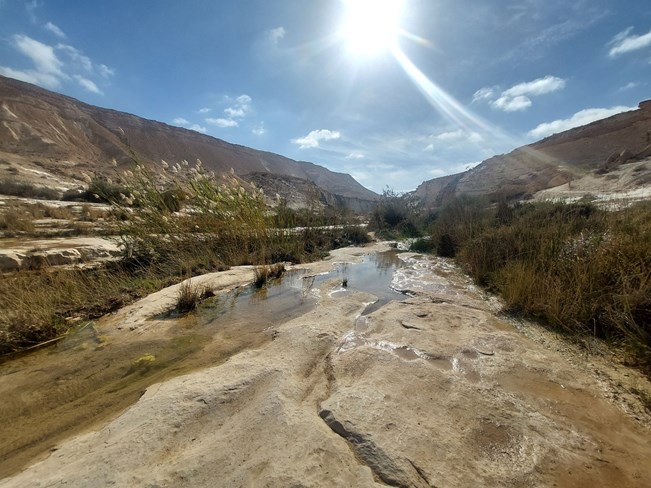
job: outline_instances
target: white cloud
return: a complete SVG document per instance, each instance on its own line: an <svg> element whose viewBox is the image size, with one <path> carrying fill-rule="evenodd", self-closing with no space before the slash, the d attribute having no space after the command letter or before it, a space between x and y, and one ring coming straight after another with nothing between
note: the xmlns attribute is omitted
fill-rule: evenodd
<svg viewBox="0 0 651 488"><path fill-rule="evenodd" d="M470 142L477 143L484 141L484 137L480 134L476 132L472 132L469 136L468 139Z"/></svg>
<svg viewBox="0 0 651 488"><path fill-rule="evenodd" d="M524 96L527 95L536 96L554 92L563 89L566 84L566 80L558 77L548 75L542 78L537 79L530 82L523 82L512 87L502 93L503 96L512 97Z"/></svg>
<svg viewBox="0 0 651 488"><path fill-rule="evenodd" d="M364 159L365 157L365 155L361 153L357 152L352 152L345 157L345 159L357 160Z"/></svg>
<svg viewBox="0 0 651 488"><path fill-rule="evenodd" d="M236 127L239 125L237 121L231 119L217 118L206 118L205 120L207 123L215 125L221 128Z"/></svg>
<svg viewBox="0 0 651 488"><path fill-rule="evenodd" d="M269 30L268 33L269 39L270 39L274 46L278 45L279 41L284 38L286 34L286 30L282 26Z"/></svg>
<svg viewBox="0 0 651 488"><path fill-rule="evenodd" d="M191 130L197 131L198 132L205 133L207 132L207 128L199 125L197 124L193 124L188 128Z"/></svg>
<svg viewBox="0 0 651 488"><path fill-rule="evenodd" d="M18 70L8 67L0 66L0 74L15 79L49 88L55 88L61 85L59 77L47 73L43 73L35 70Z"/></svg>
<svg viewBox="0 0 651 488"><path fill-rule="evenodd" d="M37 0L30 0L32 1L28 1L25 5L26 10L31 22L36 24L38 20L36 16L35 12L39 5Z"/></svg>
<svg viewBox="0 0 651 488"><path fill-rule="evenodd" d="M198 111L198 113L203 114L211 112L212 110L211 108L203 107L205 108L200 108Z"/></svg>
<svg viewBox="0 0 651 488"><path fill-rule="evenodd" d="M630 82L625 85L621 86L618 90L620 92L630 90L638 87L642 85L642 83L638 82Z"/></svg>
<svg viewBox="0 0 651 488"><path fill-rule="evenodd" d="M103 64L98 64L97 69L98 73L104 78L109 78L109 77L114 75L115 73L114 69L111 68Z"/></svg>
<svg viewBox="0 0 651 488"><path fill-rule="evenodd" d="M446 143L448 144L460 141L477 143L484 140L480 134L476 132L468 132L462 129L456 129L458 130L445 132L431 136L437 142ZM425 148L426 151L434 151L434 144L432 143Z"/></svg>
<svg viewBox="0 0 651 488"><path fill-rule="evenodd" d="M79 84L81 86L88 91L96 94L103 95L103 93L97 86L94 82L90 80L79 75L73 75L74 78Z"/></svg>
<svg viewBox="0 0 651 488"><path fill-rule="evenodd" d="M496 108L500 109L506 112L512 112L525 110L532 106L532 102L528 97L520 95L515 97L511 98L507 96L503 96L492 102L491 101L491 105Z"/></svg>
<svg viewBox="0 0 651 488"><path fill-rule="evenodd" d="M13 35L12 40L13 46L17 51L30 59L34 65L34 69L20 70L5 66L0 66L0 73L20 80L50 88L58 88L63 81L74 81L87 91L102 95L102 91L90 77L95 73L95 67L90 59L73 46L62 44L55 46L48 45L24 35ZM108 76L113 74L113 70L104 65L99 65L98 70L100 74ZM66 55L64 59L59 57L60 52Z"/></svg>
<svg viewBox="0 0 651 488"><path fill-rule="evenodd" d="M187 119L180 117L176 117L178 118L174 118L172 122L176 125L186 126L190 124L190 123Z"/></svg>
<svg viewBox="0 0 651 488"><path fill-rule="evenodd" d="M637 107L618 106L611 108L594 108L582 110L576 113L571 117L567 119L560 119L550 122L540 124L535 128L528 132L528 136L536 138L543 138L553 134L561 132L593 122L623 112L634 110Z"/></svg>
<svg viewBox="0 0 651 488"><path fill-rule="evenodd" d="M444 176L447 174L443 169L437 168L433 168L435 169L428 170L427 173L434 178L436 178Z"/></svg>
<svg viewBox="0 0 651 488"><path fill-rule="evenodd" d="M310 133L303 137L291 140L292 143L299 145L299 149L314 148L319 147L321 141L326 141L335 139L339 139L341 135L338 131L333 131L326 129L320 129L309 132Z"/></svg>
<svg viewBox="0 0 651 488"><path fill-rule="evenodd" d="M67 37L65 33L57 26L51 22L47 22L44 26L44 28L60 38L65 38Z"/></svg>
<svg viewBox="0 0 651 488"><path fill-rule="evenodd" d="M251 111L250 105L252 101L251 97L245 94L242 94L236 98L231 106L224 109L224 113L227 115L229 120L237 119L241 119L247 116ZM227 100L234 101L227 97ZM201 109L208 111L211 109Z"/></svg>
<svg viewBox="0 0 651 488"><path fill-rule="evenodd" d="M64 77L62 70L63 64L56 54L53 47L42 43L24 35L15 35L13 38L15 48L20 52L31 59L39 72L50 74L59 77Z"/></svg>
<svg viewBox="0 0 651 488"><path fill-rule="evenodd" d="M93 72L93 64L89 57L83 55L81 51L74 47L70 45L59 43L55 48L67 54L72 62L78 65L79 67L88 72Z"/></svg>
<svg viewBox="0 0 651 488"><path fill-rule="evenodd" d="M245 116L245 111L243 108L239 107L229 107L224 110L224 114L225 112L229 117L234 118L241 118Z"/></svg>
<svg viewBox="0 0 651 488"><path fill-rule="evenodd" d="M612 46L609 52L609 57L616 57L622 54L641 49L651 46L651 31L645 34L638 36L634 35L630 35L632 28L628 28L628 29L616 35L608 44Z"/></svg>
<svg viewBox="0 0 651 488"><path fill-rule="evenodd" d="M486 87L476 91L473 97L473 102L485 101L495 108L508 112L522 111L531 107L533 103L530 97L533 97L555 92L564 89L566 85L566 80L555 76L548 75L528 82L523 82L515 85L508 89L503 91L498 95L499 92L497 88Z"/></svg>
<svg viewBox="0 0 651 488"><path fill-rule="evenodd" d="M252 132L253 134L257 136L261 136L265 134L266 132L266 130L262 121L261 123L253 127Z"/></svg>
<svg viewBox="0 0 651 488"><path fill-rule="evenodd" d="M423 151L432 152L434 151L434 144L430 143L423 149Z"/></svg>
<svg viewBox="0 0 651 488"><path fill-rule="evenodd" d="M496 89L489 87L485 87L478 90L474 93L472 102L474 103L476 102L493 99L496 93Z"/></svg>
<svg viewBox="0 0 651 488"><path fill-rule="evenodd" d="M461 129L457 129L459 130L446 132L437 135L434 137L438 140L443 141L449 141L462 139L467 134Z"/></svg>
<svg viewBox="0 0 651 488"><path fill-rule="evenodd" d="M53 47L42 43L24 35L14 35L12 40L15 49L32 60L36 69L18 70L10 67L0 66L0 74L27 82L37 84L49 88L55 88L60 86L62 79L68 78L63 71L63 63L57 56Z"/></svg>

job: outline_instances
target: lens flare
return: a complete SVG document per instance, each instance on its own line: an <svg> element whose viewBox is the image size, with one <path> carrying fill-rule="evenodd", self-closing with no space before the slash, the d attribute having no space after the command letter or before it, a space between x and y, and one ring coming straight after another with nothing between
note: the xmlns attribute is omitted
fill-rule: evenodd
<svg viewBox="0 0 651 488"><path fill-rule="evenodd" d="M345 0L346 10L346 15L341 34L345 40L348 47L355 55L364 56L372 55L387 51L396 43L400 30L399 24L403 5L403 0Z"/></svg>

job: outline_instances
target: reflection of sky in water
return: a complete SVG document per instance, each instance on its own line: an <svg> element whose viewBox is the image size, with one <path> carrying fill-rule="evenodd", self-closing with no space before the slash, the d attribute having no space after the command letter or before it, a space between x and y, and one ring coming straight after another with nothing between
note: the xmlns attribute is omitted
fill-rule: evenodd
<svg viewBox="0 0 651 488"><path fill-rule="evenodd" d="M258 326L270 326L295 317L307 312L317 303L317 297L311 291L303 277L307 273L303 270L293 270L287 272L280 278L269 282L263 287L259 289L252 286L241 287L207 301L200 309L201 323L206 326L236 322L243 325Z"/></svg>
<svg viewBox="0 0 651 488"><path fill-rule="evenodd" d="M378 297L378 301L367 308L364 313L369 313L392 300L400 300L405 297L391 288L394 272L403 264L394 252L376 253L364 256L362 263L335 263L333 271L322 275L306 277L307 272L303 270L287 271L280 279L269 282L265 287L256 290L253 286L239 288L208 301L200 308L201 323L205 326L227 323L233 321L243 325L249 324L253 326L265 324L269 326L305 313L316 304L318 297L318 288L326 282L334 280L340 281L347 280L347 288L339 287L335 289L335 294L356 291L366 292Z"/></svg>
<svg viewBox="0 0 651 488"><path fill-rule="evenodd" d="M392 300L401 300L405 298L403 294L396 292L391 286L395 271L402 266L402 262L393 251L364 256L362 263L336 263L335 269L331 272L317 277L316 286L333 279L347 280L347 288L338 288L335 292L356 291L366 292L378 297L378 301L365 309L364 314L370 313Z"/></svg>

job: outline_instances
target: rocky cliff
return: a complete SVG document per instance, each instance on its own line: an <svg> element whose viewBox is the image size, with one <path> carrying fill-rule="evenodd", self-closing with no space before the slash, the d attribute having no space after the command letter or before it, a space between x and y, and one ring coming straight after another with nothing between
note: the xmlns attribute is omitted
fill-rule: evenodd
<svg viewBox="0 0 651 488"><path fill-rule="evenodd" d="M605 173L623 164L651 156L651 100L639 104L639 109L623 113L551 136L533 144L518 148L508 154L491 157L469 171L456 175L446 176L423 182L413 194L423 205L430 207L438 207L459 194L486 195L493 197L519 198L549 188L556 187L595 172Z"/></svg>
<svg viewBox="0 0 651 488"><path fill-rule="evenodd" d="M81 171L111 172L110 160L115 159L120 167L126 168L132 164L131 150L146 163L158 162L162 159L172 162L201 160L205 168L219 172L234 171L238 176L256 172L298 178L313 182L325 191L343 198L371 202L377 199L377 195L364 187L347 174L336 173L315 164L297 161L275 154L237 145L193 131L146 119L118 111L91 106L69 97L54 93L23 82L0 76L0 157L3 161L4 171L14 161L23 169L56 174L63 178L78 178Z"/></svg>

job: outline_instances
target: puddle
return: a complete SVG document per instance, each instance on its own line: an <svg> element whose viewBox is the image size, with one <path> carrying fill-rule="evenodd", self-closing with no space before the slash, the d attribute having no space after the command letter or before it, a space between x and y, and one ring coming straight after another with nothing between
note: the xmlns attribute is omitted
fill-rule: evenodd
<svg viewBox="0 0 651 488"><path fill-rule="evenodd" d="M261 289L242 287L206 300L195 313L175 319L159 336L117 333L113 331L98 332L91 324L81 326L55 345L0 363L0 419L0 479L14 473L65 438L89 429L99 422L108 421L136 401L151 384L198 369L217 365L242 350L259 347L273 338L273 327L311 310L318 302L318 286L333 279L347 280L347 286L334 293L368 292L378 296L378 301L368 306L366 314L391 300L405 297L390 288L393 272L402 264L394 253L379 253L367 256L361 264L337 264L333 272L307 278L302 270L291 271ZM361 334L368 329L366 317L359 319L355 327Z"/></svg>
<svg viewBox="0 0 651 488"><path fill-rule="evenodd" d="M362 263L335 263L334 271L315 277L315 286L317 287L326 282L337 278L342 284L330 292L331 296L357 291L369 293L377 297L377 301L370 303L362 313L363 316L372 313L393 300L401 300L405 299L405 294L392 288L394 273L405 264L393 251L364 255Z"/></svg>

